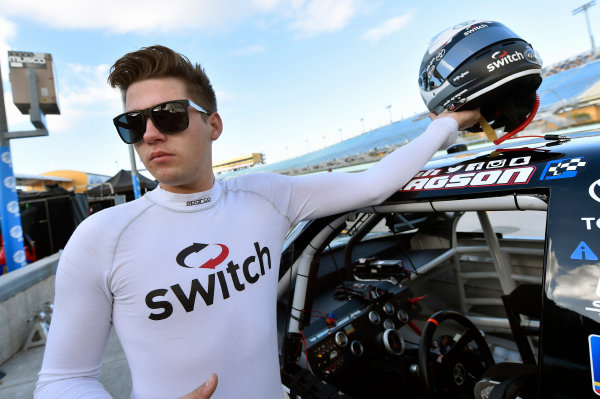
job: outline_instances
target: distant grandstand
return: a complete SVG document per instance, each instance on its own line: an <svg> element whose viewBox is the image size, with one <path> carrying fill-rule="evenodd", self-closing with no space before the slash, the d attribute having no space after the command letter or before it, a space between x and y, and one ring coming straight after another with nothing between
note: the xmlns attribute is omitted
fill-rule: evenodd
<svg viewBox="0 0 600 399"><path fill-rule="evenodd" d="M587 64L600 59L600 49L584 53L580 54L576 56L559 62L542 69L542 74L544 78L553 75L557 73L563 72L576 67Z"/></svg>
<svg viewBox="0 0 600 399"><path fill-rule="evenodd" d="M600 122L600 51L587 52L544 68L542 72L544 78L538 90L540 105L538 113L533 122L520 135L539 134L576 125ZM401 120L313 152L271 164L256 166L233 172L223 172L217 177L228 178L240 174L255 172L272 172L289 175L296 175L326 171L370 163L379 159L395 149L407 143L423 132L430 122L426 112L413 117ZM482 135L466 135L459 139L464 141L485 140Z"/></svg>
<svg viewBox="0 0 600 399"><path fill-rule="evenodd" d="M538 114L526 132L531 133L540 133L576 125L600 122L600 50L593 52L587 52L560 62L543 69L543 81L538 91L540 98L540 106Z"/></svg>
<svg viewBox="0 0 600 399"><path fill-rule="evenodd" d="M246 169L254 166L258 164L264 164L264 154L260 153L251 153L250 155L239 157L220 163L213 165L213 171L218 174L226 172L231 172Z"/></svg>

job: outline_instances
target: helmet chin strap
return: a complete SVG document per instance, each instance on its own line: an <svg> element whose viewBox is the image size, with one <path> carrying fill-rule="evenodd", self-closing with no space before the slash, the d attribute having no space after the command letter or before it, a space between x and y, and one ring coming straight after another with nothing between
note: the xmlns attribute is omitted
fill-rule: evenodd
<svg viewBox="0 0 600 399"><path fill-rule="evenodd" d="M530 124L533 119L537 113L539 107L540 101L539 95L540 94L536 93L536 98L534 103L533 108L526 119L516 128L510 132L499 138L492 140L495 145L498 145L504 141L510 138L521 131ZM485 126L482 126L485 131ZM488 134L486 130L486 135ZM480 123L481 124L481 120Z"/></svg>
<svg viewBox="0 0 600 399"><path fill-rule="evenodd" d="M479 120L479 125L483 128L483 132L485 133L487 137L490 142L494 142L498 137L495 131L483 116L481 116Z"/></svg>

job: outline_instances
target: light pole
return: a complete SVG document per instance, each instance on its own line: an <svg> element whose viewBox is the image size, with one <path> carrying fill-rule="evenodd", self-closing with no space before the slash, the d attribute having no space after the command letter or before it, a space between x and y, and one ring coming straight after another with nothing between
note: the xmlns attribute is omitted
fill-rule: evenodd
<svg viewBox="0 0 600 399"><path fill-rule="evenodd" d="M309 153L309 144L308 139L305 140L306 144L306 152Z"/></svg>
<svg viewBox="0 0 600 399"><path fill-rule="evenodd" d="M595 5L596 2L597 1L593 0L583 5L572 11L572 15L575 15L581 12L584 12L585 14L588 31L590 38L592 49L592 53L595 49L595 45L594 40L592 33L590 24L587 9Z"/></svg>
<svg viewBox="0 0 600 399"><path fill-rule="evenodd" d="M364 118L362 118L360 119L362 126L362 131L363 135L365 133Z"/></svg>
<svg viewBox="0 0 600 399"><path fill-rule="evenodd" d="M327 144L326 146L326 137L324 136L322 136L324 148L326 148Z"/></svg>
<svg viewBox="0 0 600 399"><path fill-rule="evenodd" d="M141 197L141 190L140 186L139 175L136 164L134 148L133 144L128 145L129 149L130 160L131 168L131 175L134 197L136 199Z"/></svg>
<svg viewBox="0 0 600 399"><path fill-rule="evenodd" d="M392 105L388 105L387 104L386 109L388 109L389 112L390 124L392 123L392 116L391 109Z"/></svg>
<svg viewBox="0 0 600 399"><path fill-rule="evenodd" d="M342 128L339 128L338 130L340 138L340 142L343 141L342 134Z"/></svg>

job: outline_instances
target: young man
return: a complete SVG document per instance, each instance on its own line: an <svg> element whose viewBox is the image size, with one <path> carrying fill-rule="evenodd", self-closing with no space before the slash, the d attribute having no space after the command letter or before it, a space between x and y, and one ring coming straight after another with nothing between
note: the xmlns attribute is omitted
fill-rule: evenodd
<svg viewBox="0 0 600 399"><path fill-rule="evenodd" d="M176 398L192 391L196 398L208 398L218 383L214 398L282 398L276 334L276 303L279 261L285 234L297 221L338 213L383 201L412 178L441 146L453 141L459 128L471 127L479 118L478 110L441 114L420 137L381 160L367 171L353 174L331 173L297 177L257 173L225 181L215 180L212 170L211 146L223 130L212 87L201 66L191 64L187 58L161 46L152 46L126 55L116 62L108 79L111 85L122 90L126 112L113 120L123 141L133 143L145 167L160 183L160 187L139 199L92 215L79 226L62 254L57 272L55 306L46 351L36 390L37 398L82 397L109 397L97 380L103 352L110 329L113 325L125 350L133 380L132 398Z"/></svg>

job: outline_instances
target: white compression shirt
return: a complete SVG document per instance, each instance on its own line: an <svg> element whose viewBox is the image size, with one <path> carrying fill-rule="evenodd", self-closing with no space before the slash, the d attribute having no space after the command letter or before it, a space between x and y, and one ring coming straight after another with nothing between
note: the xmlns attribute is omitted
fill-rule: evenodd
<svg viewBox="0 0 600 399"><path fill-rule="evenodd" d="M35 392L35 398L110 398L98 379L101 362L110 329L114 327L124 349L133 378L132 398L179 398L204 382L213 371L220 380L213 398L247 398L282 399L276 332L276 303L280 256L285 236L290 226L303 219L315 218L381 202L409 181L441 146L456 137L457 123L449 117L433 121L422 135L389 155L365 172L351 174L327 173L298 177L290 177L272 174L254 174L215 183L210 191L192 194L174 194L158 188L139 199L92 215L77 228L63 252L57 269L55 306L44 358Z"/></svg>

